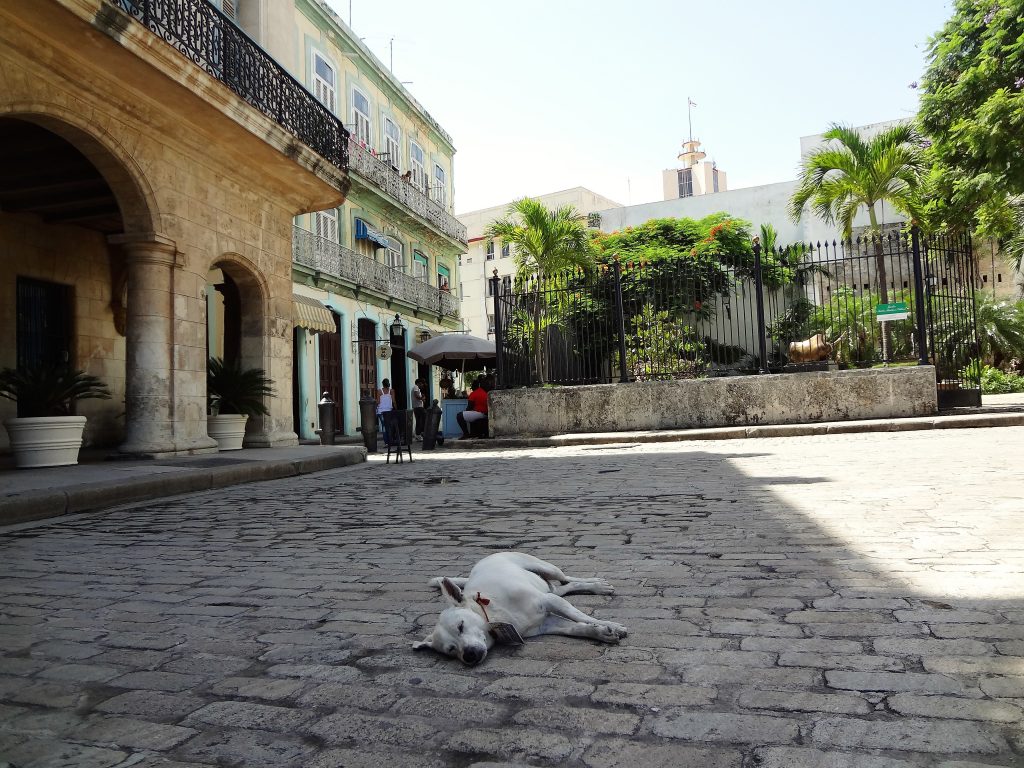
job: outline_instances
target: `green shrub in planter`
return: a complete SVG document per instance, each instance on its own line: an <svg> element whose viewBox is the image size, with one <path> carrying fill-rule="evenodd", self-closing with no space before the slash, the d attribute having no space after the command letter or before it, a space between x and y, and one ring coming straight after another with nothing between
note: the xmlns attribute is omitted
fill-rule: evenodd
<svg viewBox="0 0 1024 768"><path fill-rule="evenodd" d="M264 370L260 368L242 369L237 362L227 363L219 358L211 358L208 362L207 391L210 412L223 415L236 414L251 416L270 415L263 402L264 398L274 395L273 381L266 376Z"/></svg>
<svg viewBox="0 0 1024 768"><path fill-rule="evenodd" d="M17 402L17 418L29 418L73 415L76 401L87 399L109 399L111 394L106 386L99 378L78 370L73 370L64 365L36 366L17 369L8 368L0 372L0 397Z"/></svg>

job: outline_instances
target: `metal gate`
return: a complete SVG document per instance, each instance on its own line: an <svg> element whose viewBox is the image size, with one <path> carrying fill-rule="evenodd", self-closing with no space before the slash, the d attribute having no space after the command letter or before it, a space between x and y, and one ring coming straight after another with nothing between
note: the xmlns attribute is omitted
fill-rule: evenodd
<svg viewBox="0 0 1024 768"><path fill-rule="evenodd" d="M974 297L976 287L972 247L969 236L948 235L938 236L920 237L927 301L928 345L936 371L939 408L981 406L980 364L971 362L980 360Z"/></svg>

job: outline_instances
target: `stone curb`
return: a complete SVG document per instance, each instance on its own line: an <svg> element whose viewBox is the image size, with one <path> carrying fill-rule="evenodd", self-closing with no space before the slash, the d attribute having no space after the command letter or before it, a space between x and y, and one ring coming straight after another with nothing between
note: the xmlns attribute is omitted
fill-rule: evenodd
<svg viewBox="0 0 1024 768"><path fill-rule="evenodd" d="M308 474L365 462L368 454L362 446L315 457L266 461L251 461L241 464L210 468L183 469L178 472L111 482L99 482L69 486L65 489L32 491L12 496L0 501L0 525L8 525L59 516L64 514L98 510L127 503L137 502L240 484Z"/></svg>
<svg viewBox="0 0 1024 768"><path fill-rule="evenodd" d="M752 438L910 431L920 430L1024 426L1024 413L1016 412L1004 413L951 415L863 421L771 425L699 429L557 435L548 437L498 438L485 440L451 441L451 448L458 450L533 448L624 443L651 443Z"/></svg>

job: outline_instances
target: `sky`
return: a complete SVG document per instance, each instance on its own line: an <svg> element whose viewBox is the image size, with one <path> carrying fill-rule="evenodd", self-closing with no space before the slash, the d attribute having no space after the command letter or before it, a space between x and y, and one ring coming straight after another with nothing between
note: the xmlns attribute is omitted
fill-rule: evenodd
<svg viewBox="0 0 1024 768"><path fill-rule="evenodd" d="M823 132L831 122L861 125L911 116L917 110L917 93L911 86L924 72L928 40L952 14L952 0L713 0L617 0L438 0L327 0L354 31L452 137L456 149L453 177L456 215L580 185L627 206L661 200L661 170L678 167L679 146L689 136L687 102L691 98L693 135L727 176L730 190L796 178L800 137Z"/></svg>

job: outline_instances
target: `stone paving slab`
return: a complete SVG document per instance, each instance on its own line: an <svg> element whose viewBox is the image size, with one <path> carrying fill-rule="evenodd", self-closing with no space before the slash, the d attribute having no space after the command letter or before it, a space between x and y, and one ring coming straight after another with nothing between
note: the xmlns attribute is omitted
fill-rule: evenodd
<svg viewBox="0 0 1024 768"><path fill-rule="evenodd" d="M1024 427L798 436L773 439L438 453L395 467L374 456L364 465L0 528L0 765L110 768L223 766L431 768L636 768L971 768L1024 765L1024 527L1020 526ZM616 647L556 636L496 649L478 669L410 647L432 627L441 604L428 578L465 574L478 558L498 549L519 549L549 559L571 574L604 576L618 587L615 595L572 597L583 610L627 624L631 635Z"/></svg>

